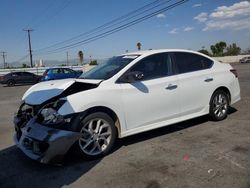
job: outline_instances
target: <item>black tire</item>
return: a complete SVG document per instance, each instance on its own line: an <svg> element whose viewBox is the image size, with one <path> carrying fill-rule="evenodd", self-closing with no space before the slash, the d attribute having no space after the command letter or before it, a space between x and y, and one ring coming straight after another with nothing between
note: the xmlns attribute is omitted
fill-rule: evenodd
<svg viewBox="0 0 250 188"><path fill-rule="evenodd" d="M78 121L78 123L74 123L72 126L73 131L81 132L81 131L88 123L92 121L97 121L95 120L100 119L104 121L109 124L110 128L110 133L111 131L109 142L106 148L100 153L94 154L90 154L83 150L82 147L83 149L82 143L80 139L75 143L73 148L74 152L75 153L79 156L85 159L93 160L94 159L100 158L110 153L115 143L115 141L117 137L117 130L115 126L115 124L113 120L108 114L101 112L95 112L83 118L80 117ZM99 141L97 140L93 141L93 144L99 142L99 146L100 146L101 138ZM91 145L89 145L86 149L87 151L87 148L93 146ZM82 138L87 140L90 138ZM87 134L83 133L86 135L89 135ZM94 133L92 134L96 134L98 133ZM85 147L87 145L86 143Z"/></svg>
<svg viewBox="0 0 250 188"><path fill-rule="evenodd" d="M7 83L8 86L11 87L15 85L15 81L13 80L8 80Z"/></svg>
<svg viewBox="0 0 250 188"><path fill-rule="evenodd" d="M226 118L228 114L229 102L229 98L227 94L227 93L222 90L219 90L215 91L211 98L210 103L209 116L212 121L220 121Z"/></svg>

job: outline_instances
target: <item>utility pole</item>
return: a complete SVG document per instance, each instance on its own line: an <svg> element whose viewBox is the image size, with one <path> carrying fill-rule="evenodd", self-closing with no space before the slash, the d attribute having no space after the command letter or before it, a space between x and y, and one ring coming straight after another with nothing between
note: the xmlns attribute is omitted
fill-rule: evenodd
<svg viewBox="0 0 250 188"><path fill-rule="evenodd" d="M3 58L3 63L5 69L6 67L5 57L7 56L6 53L8 52L0 52L2 55L1 55Z"/></svg>
<svg viewBox="0 0 250 188"><path fill-rule="evenodd" d="M23 30L28 32L29 48L30 59L30 63L31 67L33 67L32 56L31 42L30 36L30 32L34 30L28 29L24 30L26 29Z"/></svg>
<svg viewBox="0 0 250 188"><path fill-rule="evenodd" d="M67 66L69 66L69 56L68 51L66 52L67 58Z"/></svg>

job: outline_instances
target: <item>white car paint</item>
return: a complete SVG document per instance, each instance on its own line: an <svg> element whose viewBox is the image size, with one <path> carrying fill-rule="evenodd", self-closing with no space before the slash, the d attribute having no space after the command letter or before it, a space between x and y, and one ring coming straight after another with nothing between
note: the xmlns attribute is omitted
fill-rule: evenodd
<svg viewBox="0 0 250 188"><path fill-rule="evenodd" d="M103 80L91 80L75 79L71 78L69 79L55 80L43 82L37 84L28 89L24 94L22 98L23 101L24 99L26 103L30 105L38 105L53 97L60 95L63 91L72 85L73 83L78 82L90 83L94 84L98 84Z"/></svg>
<svg viewBox="0 0 250 188"><path fill-rule="evenodd" d="M127 130L131 129L145 126L149 125L177 117L180 112L180 107L179 103L180 97L180 93L176 90L167 90L166 88L170 85L178 85L177 76L171 76L169 77L161 78L152 80L148 80L140 82L137 82L133 84L125 83L120 85L122 89L122 95L123 108L126 118Z"/></svg>
<svg viewBox="0 0 250 188"><path fill-rule="evenodd" d="M200 53L187 50L180 50L173 49L169 50L151 50L125 54L123 55L141 55L134 60L115 75L107 80L96 80L74 79L60 80L41 83L37 84L29 89L24 95L23 100L28 103L36 105L49 99L54 96L59 95L63 90L67 88L75 82L82 82L100 84L97 88L75 93L66 97L67 101L58 111L59 114L64 115L81 112L93 107L102 106L109 108L115 112L119 120L120 126L119 138L145 131L172 124L196 117L204 115L209 113L209 102L214 91L221 86L228 88L231 95L231 105L240 99L240 89L238 79L230 72L231 66L227 64L223 64ZM165 52L186 52L200 55L212 60L215 64L209 69L187 73L134 83L116 83L117 79L131 67L142 59L150 55ZM174 90L170 90L166 89L170 84L179 86ZM205 82L205 80L212 78L213 82Z"/></svg>

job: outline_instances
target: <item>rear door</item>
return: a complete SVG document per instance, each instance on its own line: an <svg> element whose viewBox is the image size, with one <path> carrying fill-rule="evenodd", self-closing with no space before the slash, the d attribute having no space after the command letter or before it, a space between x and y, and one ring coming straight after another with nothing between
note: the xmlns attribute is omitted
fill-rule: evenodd
<svg viewBox="0 0 250 188"><path fill-rule="evenodd" d="M213 61L203 56L197 54L185 52L176 52L172 54L174 61L176 70L176 74L178 74L179 86L181 109L181 114L186 115L203 111L208 107L211 96L213 91L214 85L214 79L213 74L210 68L212 67Z"/></svg>
<svg viewBox="0 0 250 188"><path fill-rule="evenodd" d="M66 77L63 69L62 68L58 68L57 71L57 79L64 79Z"/></svg>
<svg viewBox="0 0 250 188"><path fill-rule="evenodd" d="M76 72L70 69L63 69L65 76L65 78L75 78L77 76Z"/></svg>
<svg viewBox="0 0 250 188"><path fill-rule="evenodd" d="M131 72L138 71L143 73L144 77L139 81L132 83L120 83L122 90L122 99L124 111L126 118L127 129L129 130L138 128L167 120L172 118L177 117L180 111L179 102L179 93L177 76L172 75L172 64L170 56L166 53L162 53L160 54L156 54L146 57L137 63L131 68L126 72Z"/></svg>
<svg viewBox="0 0 250 188"><path fill-rule="evenodd" d="M64 73L62 69L60 68L52 68L54 69L50 69L48 72L49 78L50 76L49 80L60 79L64 78Z"/></svg>

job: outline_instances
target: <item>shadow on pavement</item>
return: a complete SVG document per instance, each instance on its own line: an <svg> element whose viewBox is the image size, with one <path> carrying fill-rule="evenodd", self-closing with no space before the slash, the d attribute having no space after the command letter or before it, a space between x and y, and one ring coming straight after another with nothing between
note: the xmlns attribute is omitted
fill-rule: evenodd
<svg viewBox="0 0 250 188"><path fill-rule="evenodd" d="M68 154L65 163L61 167L41 164L26 157L15 145L0 151L0 187L52 187L57 188L61 187L65 185L69 185L74 182L98 164L101 160L86 161L75 157L73 153ZM183 130L194 126L201 125L209 120L207 116L203 116L198 118L193 119L154 130L131 136L122 139L118 139L114 149L113 153L121 147L125 145L130 145L164 135ZM229 114L236 112L237 110L231 107Z"/></svg>
<svg viewBox="0 0 250 188"><path fill-rule="evenodd" d="M100 160L87 161L79 160L73 157L71 161L67 162L64 166L56 166L41 164L28 158L15 146L10 147L0 151L0 187L46 187L50 187L57 188L61 187L65 185L69 185L74 182L83 175L96 165Z"/></svg>
<svg viewBox="0 0 250 188"><path fill-rule="evenodd" d="M13 88L13 87L26 86L31 86L37 83L24 83L20 84L22 83L18 84L20 83L13 85L15 86L2 85L2 87Z"/></svg>
<svg viewBox="0 0 250 188"><path fill-rule="evenodd" d="M121 146L126 145L124 146L129 145L139 142L154 138L160 136L169 134L175 132L179 131L195 126L201 125L204 123L209 121L209 119L208 115L207 115L192 119L182 122L171 125L153 130L138 134L123 138L123 139L118 140L117 146L118 150ZM238 110L230 106L228 112L229 115L234 113Z"/></svg>
<svg viewBox="0 0 250 188"><path fill-rule="evenodd" d="M194 126L201 125L201 124L206 122L210 120L208 118L207 116L203 116L193 119L189 120L179 123L171 125L153 130L138 134L127 137L124 138L118 141L117 147L121 147L123 145L129 145L147 140L164 135L170 134L174 132L180 131Z"/></svg>
<svg viewBox="0 0 250 188"><path fill-rule="evenodd" d="M230 106L228 110L228 113L229 115L234 113L238 111L238 110L233 107Z"/></svg>

